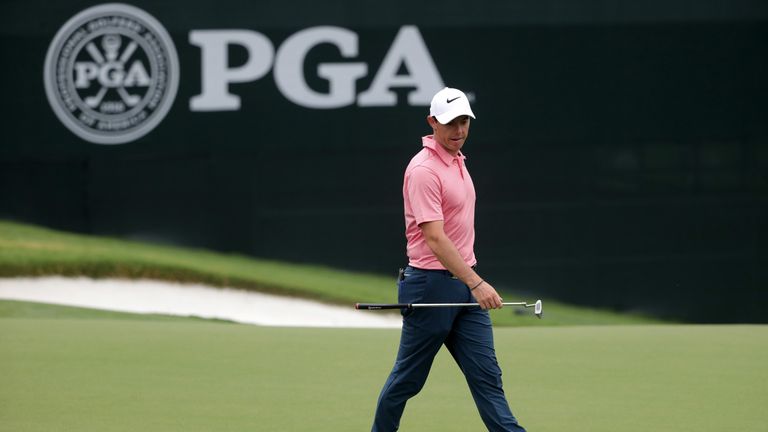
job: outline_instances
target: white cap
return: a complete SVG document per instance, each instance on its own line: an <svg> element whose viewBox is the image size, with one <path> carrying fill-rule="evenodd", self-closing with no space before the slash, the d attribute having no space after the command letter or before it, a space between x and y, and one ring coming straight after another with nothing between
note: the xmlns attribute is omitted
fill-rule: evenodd
<svg viewBox="0 0 768 432"><path fill-rule="evenodd" d="M475 118L466 95L460 90L446 87L436 93L432 99L430 109L430 115L435 117L439 123L446 124L458 116L466 115Z"/></svg>

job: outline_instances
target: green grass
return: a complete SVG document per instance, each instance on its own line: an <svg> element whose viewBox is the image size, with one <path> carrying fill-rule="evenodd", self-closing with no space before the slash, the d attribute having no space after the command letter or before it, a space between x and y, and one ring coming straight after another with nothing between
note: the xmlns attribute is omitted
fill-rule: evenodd
<svg viewBox="0 0 768 432"><path fill-rule="evenodd" d="M230 323L233 321L187 316L181 316L157 314L139 314L95 309L30 302L7 300L0 300L0 318L54 319L80 319L101 320L105 319L118 320L151 321L201 321Z"/></svg>
<svg viewBox="0 0 768 432"><path fill-rule="evenodd" d="M225 431L293 431L336 432L369 430L376 397L394 361L399 335L397 330L270 328L158 315L140 315L12 301L0 301L0 432ZM515 414L530 431L638 432L647 430L675 432L720 430L765 431L768 417L768 326L713 326L659 325L648 319L568 306L545 300L545 319L540 320L508 310L493 311L497 355L504 374L505 387ZM0 221L0 276L58 275L157 279L231 286L308 297L330 302L395 301L393 278L316 267L259 260L246 257L71 234ZM402 423L402 431L484 431L461 373L445 351L440 352L424 391L409 402Z"/></svg>
<svg viewBox="0 0 768 432"><path fill-rule="evenodd" d="M391 278L308 265L300 265L246 257L241 255L216 253L205 250L174 247L128 241L112 238L74 234L18 223L0 221L0 276L37 275L50 275L160 279L179 282L196 282L219 286L230 286L284 294L306 296L329 301L350 301L349 292L368 297L382 302L386 295L381 286L391 285Z"/></svg>
<svg viewBox="0 0 768 432"><path fill-rule="evenodd" d="M399 335L397 330L273 328L183 320L132 319L122 314L111 316L88 310L48 306L24 318L38 306L6 301L0 312L0 431L28 432L43 431L109 432L114 431L295 431L336 432L369 430L376 398L393 362ZM643 432L648 430L675 432L725 430L764 431L768 422L768 326L622 325L495 329L496 347L510 403L517 417L531 431ZM478 431L483 429L463 378L445 349L438 356L424 391L408 403L402 425L402 431Z"/></svg>
<svg viewBox="0 0 768 432"><path fill-rule="evenodd" d="M398 299L393 276L381 276L319 266L294 264L194 249L149 244L110 238L73 234L14 222L0 221L0 277L57 275L94 277L143 278L224 286L309 298L331 303L351 305L356 302L394 302ZM495 325L533 326L658 323L658 319L571 306L544 299L545 320L531 320L530 310L522 314L514 309L495 311L491 314ZM503 293L507 301L533 301L533 298L522 298L514 292Z"/></svg>

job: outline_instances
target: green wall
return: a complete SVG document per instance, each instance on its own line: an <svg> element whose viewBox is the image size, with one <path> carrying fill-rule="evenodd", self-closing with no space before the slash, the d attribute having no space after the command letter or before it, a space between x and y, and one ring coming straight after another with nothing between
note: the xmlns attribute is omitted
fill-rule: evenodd
<svg viewBox="0 0 768 432"><path fill-rule="evenodd" d="M415 26L444 84L468 91L477 117L464 150L477 190L477 252L480 273L497 286L541 296L698 322L768 322L764 306L768 297L768 11L764 2L658 2L478 2L419 3L307 2L297 4L233 2L131 2L160 21L173 39L179 62L179 89L165 118L142 138L116 145L94 144L75 135L55 115L44 90L43 70L48 46L67 20L96 2L55 3L10 1L0 21L4 126L0 157L0 217L84 232L204 247L265 257L392 273L406 262L401 199L402 173L411 155L419 150L428 107L407 102L413 88L394 88L398 100L391 106L360 106L358 102L332 109L313 109L294 103L279 88L274 68L252 81L227 84L228 92L240 98L239 110L193 110L190 101L202 92L204 54L190 39L191 31L244 29L263 35L277 52L297 33L320 25L346 29L357 35L357 53L346 57L332 44L315 45L307 54L302 71L308 86L320 94L331 92L328 81L318 75L319 65L365 63L368 72L354 83L355 95L369 90L402 26ZM247 49L235 44L226 49L231 69L251 61ZM398 75L415 74L402 64Z"/></svg>

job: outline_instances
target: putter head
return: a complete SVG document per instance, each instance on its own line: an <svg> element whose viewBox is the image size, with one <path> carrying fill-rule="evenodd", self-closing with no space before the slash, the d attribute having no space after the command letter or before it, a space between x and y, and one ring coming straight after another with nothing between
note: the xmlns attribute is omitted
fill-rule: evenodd
<svg viewBox="0 0 768 432"><path fill-rule="evenodd" d="M542 304L541 300L537 300L534 306L534 312L536 316L540 319L541 319L542 315Z"/></svg>

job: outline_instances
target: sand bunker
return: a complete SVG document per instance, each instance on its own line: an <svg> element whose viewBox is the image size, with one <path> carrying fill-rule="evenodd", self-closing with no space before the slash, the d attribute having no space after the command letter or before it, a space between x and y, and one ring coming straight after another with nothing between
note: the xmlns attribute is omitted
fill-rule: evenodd
<svg viewBox="0 0 768 432"><path fill-rule="evenodd" d="M0 278L0 299L28 301L136 313L149 313L222 319L242 323L269 326L308 327L389 328L398 328L402 325L399 315L355 310L351 304L347 307L330 305L306 300L226 288L217 288L194 284L182 284L145 280L98 279L82 278L44 277L40 278Z"/></svg>

